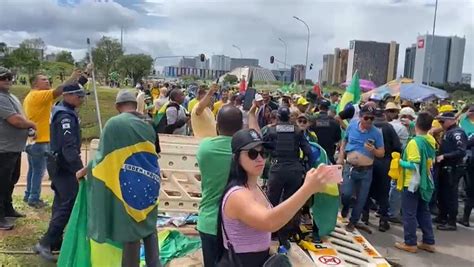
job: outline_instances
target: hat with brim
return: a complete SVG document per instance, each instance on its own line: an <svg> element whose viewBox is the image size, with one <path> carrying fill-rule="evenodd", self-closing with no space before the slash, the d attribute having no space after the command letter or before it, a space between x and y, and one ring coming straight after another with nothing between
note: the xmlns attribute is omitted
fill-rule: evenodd
<svg viewBox="0 0 474 267"><path fill-rule="evenodd" d="M385 111L392 110L399 110L401 109L400 106L399 106L396 104L392 102L389 102L386 104Z"/></svg>
<svg viewBox="0 0 474 267"><path fill-rule="evenodd" d="M263 101L264 100L262 95L260 94L256 94L255 97L255 101L260 102L258 101Z"/></svg>
<svg viewBox="0 0 474 267"><path fill-rule="evenodd" d="M440 114L435 118L438 120L456 120L456 114L453 112L445 112Z"/></svg>
<svg viewBox="0 0 474 267"><path fill-rule="evenodd" d="M308 119L308 115L306 113L302 113L296 118L300 119L298 118L303 118Z"/></svg>
<svg viewBox="0 0 474 267"><path fill-rule="evenodd" d="M261 135L256 131L253 129L242 129L237 132L233 135L231 143L232 151L234 153L251 149L266 144L262 139Z"/></svg>
<svg viewBox="0 0 474 267"><path fill-rule="evenodd" d="M301 97L297 100L297 105L301 105L304 106L309 104L309 102L305 99L307 98Z"/></svg>

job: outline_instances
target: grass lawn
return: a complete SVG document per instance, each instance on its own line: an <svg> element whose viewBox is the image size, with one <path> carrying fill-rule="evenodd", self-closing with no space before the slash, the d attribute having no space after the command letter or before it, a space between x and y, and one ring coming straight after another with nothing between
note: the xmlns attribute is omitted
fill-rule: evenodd
<svg viewBox="0 0 474 267"><path fill-rule="evenodd" d="M26 215L26 218L21 218L16 220L14 229L10 231L0 231L0 267L9 266L15 267L32 266L51 267L56 265L48 262L47 262L35 254L8 254L3 252L8 251L31 251L33 246L35 245L47 229L51 214L52 195L44 195L44 200L48 202L49 206L48 208L38 210L30 207L22 201L22 195L14 195L14 207L20 212Z"/></svg>
<svg viewBox="0 0 474 267"><path fill-rule="evenodd" d="M94 97L93 93L87 97L85 102L79 111L81 122L82 133L82 137L84 141L89 141L92 139L99 137L99 129L96 112ZM115 108L115 100L118 90L119 89L102 88L98 88L98 93L101 115L103 126L107 120L118 113ZM31 89L27 86L20 86L16 85L12 87L11 92L19 98L22 103L29 90Z"/></svg>

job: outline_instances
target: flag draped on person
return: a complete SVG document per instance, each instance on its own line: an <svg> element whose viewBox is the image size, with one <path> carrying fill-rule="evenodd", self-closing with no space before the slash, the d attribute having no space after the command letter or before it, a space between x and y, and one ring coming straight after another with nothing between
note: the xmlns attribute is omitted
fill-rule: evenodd
<svg viewBox="0 0 474 267"><path fill-rule="evenodd" d="M59 259L58 266L74 267L79 266L121 266L122 244L141 240L156 231L156 225L158 198L160 186L160 170L158 164L158 156L155 151L155 144L156 134L151 126L133 114L129 113L123 113L110 119L107 123L101 136L99 148L93 160L89 162L87 180L81 182L79 193L67 228Z"/></svg>
<svg viewBox="0 0 474 267"><path fill-rule="evenodd" d="M350 84L346 89L341 99L337 108L337 112L339 115L339 112L343 111L350 102L354 105L355 105L359 103L361 98L361 90L359 80L359 75L358 71L356 71L353 76Z"/></svg>
<svg viewBox="0 0 474 267"><path fill-rule="evenodd" d="M314 195L312 209L314 223L317 225L319 232L318 232L320 237L324 237L329 235L336 227L338 211L339 207L339 194L338 185L335 183L326 185L324 190ZM322 164L330 164L328 159L327 154L323 148L319 144L312 142L310 142L314 155L318 155L316 162L313 163L313 167L317 167ZM316 152L317 149L320 152Z"/></svg>

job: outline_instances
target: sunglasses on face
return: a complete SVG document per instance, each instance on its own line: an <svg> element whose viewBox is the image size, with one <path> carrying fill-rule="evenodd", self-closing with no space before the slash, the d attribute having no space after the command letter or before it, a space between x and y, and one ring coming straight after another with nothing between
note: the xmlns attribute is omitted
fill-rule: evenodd
<svg viewBox="0 0 474 267"><path fill-rule="evenodd" d="M298 123L302 124L306 124L307 122L307 120L301 119L300 120L299 118Z"/></svg>
<svg viewBox="0 0 474 267"><path fill-rule="evenodd" d="M264 159L266 158L266 154L264 150L249 149L247 152L248 156L251 160L253 160L257 159L258 155L262 156L260 157Z"/></svg>
<svg viewBox="0 0 474 267"><path fill-rule="evenodd" d="M373 121L374 120L374 116L364 116L363 119L365 121L370 121L368 120Z"/></svg>
<svg viewBox="0 0 474 267"><path fill-rule="evenodd" d="M6 76L0 77L0 81L12 81L12 77L8 75Z"/></svg>
<svg viewBox="0 0 474 267"><path fill-rule="evenodd" d="M443 120L439 120L437 121L441 124L444 124L445 121Z"/></svg>

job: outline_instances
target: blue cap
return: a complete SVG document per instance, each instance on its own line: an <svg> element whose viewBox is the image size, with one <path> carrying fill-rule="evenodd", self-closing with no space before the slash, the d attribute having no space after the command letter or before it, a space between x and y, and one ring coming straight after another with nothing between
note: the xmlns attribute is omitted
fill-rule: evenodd
<svg viewBox="0 0 474 267"><path fill-rule="evenodd" d="M76 94L74 95L82 96L89 95L89 93L85 91L81 84L72 84L70 85L66 85L63 89L63 94Z"/></svg>

